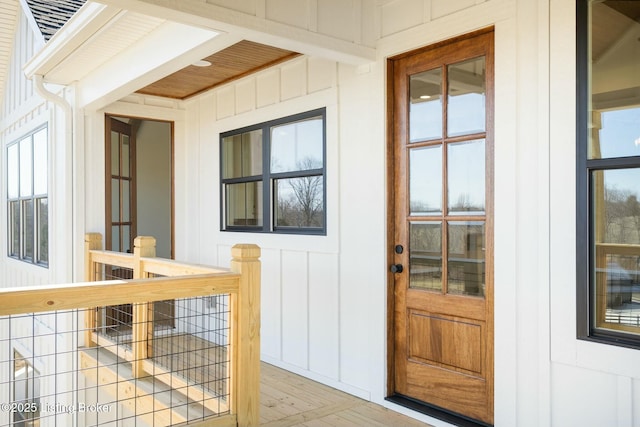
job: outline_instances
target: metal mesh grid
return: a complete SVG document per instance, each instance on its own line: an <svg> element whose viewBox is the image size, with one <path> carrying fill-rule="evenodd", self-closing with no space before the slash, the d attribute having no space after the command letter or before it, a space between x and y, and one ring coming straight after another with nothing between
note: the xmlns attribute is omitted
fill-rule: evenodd
<svg viewBox="0 0 640 427"><path fill-rule="evenodd" d="M181 424L229 413L229 318L228 295L218 295L158 302L155 310L172 319L160 318L154 327L152 337L147 337L148 358L144 360L144 373L135 378L132 373L131 329L136 326L133 319L127 324L115 324L105 328L107 308L50 312L46 313L0 317L0 426L67 426L71 425L86 426L157 426ZM84 325L87 310L95 310L102 315L102 339L99 346L89 347L85 341L88 335ZM158 305L171 305L170 309L158 309Z"/></svg>

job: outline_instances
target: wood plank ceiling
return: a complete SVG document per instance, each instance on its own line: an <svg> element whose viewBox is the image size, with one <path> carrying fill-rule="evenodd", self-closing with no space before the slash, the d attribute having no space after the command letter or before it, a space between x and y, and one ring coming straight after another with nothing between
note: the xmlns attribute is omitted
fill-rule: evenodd
<svg viewBox="0 0 640 427"><path fill-rule="evenodd" d="M202 59L211 63L211 66L201 66L191 65L149 85L137 91L138 93L177 99L185 99L224 83L240 78L257 71L287 60L299 55L298 53L244 40Z"/></svg>

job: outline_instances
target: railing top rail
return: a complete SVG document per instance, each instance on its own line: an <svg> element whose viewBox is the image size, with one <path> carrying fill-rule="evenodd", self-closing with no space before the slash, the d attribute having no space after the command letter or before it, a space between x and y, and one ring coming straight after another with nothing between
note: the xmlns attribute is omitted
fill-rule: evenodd
<svg viewBox="0 0 640 427"><path fill-rule="evenodd" d="M231 293L238 293L240 274L228 272L196 275L130 280L116 280L89 282L49 286L40 286L0 289L0 316L83 308L99 306L149 302L173 299Z"/></svg>

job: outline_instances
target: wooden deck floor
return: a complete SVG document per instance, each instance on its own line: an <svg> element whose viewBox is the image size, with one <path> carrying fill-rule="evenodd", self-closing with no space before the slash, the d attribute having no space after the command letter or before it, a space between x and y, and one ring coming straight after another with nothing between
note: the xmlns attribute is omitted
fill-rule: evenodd
<svg viewBox="0 0 640 427"><path fill-rule="evenodd" d="M261 363L261 406L260 411L261 427L289 427L293 426L316 427L339 426L351 427L358 426L385 427L425 427L429 425L389 410L381 406L374 404L265 363Z"/></svg>

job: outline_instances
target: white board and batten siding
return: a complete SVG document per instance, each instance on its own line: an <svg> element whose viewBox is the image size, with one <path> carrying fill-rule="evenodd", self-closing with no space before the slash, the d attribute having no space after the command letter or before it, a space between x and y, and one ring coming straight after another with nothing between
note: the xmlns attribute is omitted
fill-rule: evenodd
<svg viewBox="0 0 640 427"><path fill-rule="evenodd" d="M0 212L0 239L2 243L0 261L0 288L71 282L71 241L66 237L71 235L71 224L68 213L71 209L70 178L71 165L64 112L38 95L32 82L25 77L22 67L44 43L41 35L36 32L18 5L14 37L7 65L0 110L0 195L2 202ZM7 145L20 140L46 124L48 131L48 191L49 205L48 222L49 265L45 267L9 258L7 254L7 174ZM72 359L56 360L54 355L42 356L43 350L54 348L63 353L72 350L73 342L64 339L64 334L54 335L54 323L58 331L71 330L74 320L71 314L56 316L41 316L7 319L3 323L3 335L11 331L13 339L10 344L2 335L0 352L5 363L9 361L13 350L20 352L46 380L41 381L40 390L43 395L53 395L57 387L72 387L73 378L69 375L50 376L56 367L61 372L72 372ZM1 387L0 402L12 402L8 387ZM9 384L9 369L3 369L0 375L0 383ZM5 411L0 418L1 423L7 422L11 412ZM70 398L60 396L61 403L71 403ZM18 338L14 337L30 337L33 333L40 335L34 339ZM65 97L68 91L58 91ZM40 354L33 358L34 351Z"/></svg>

